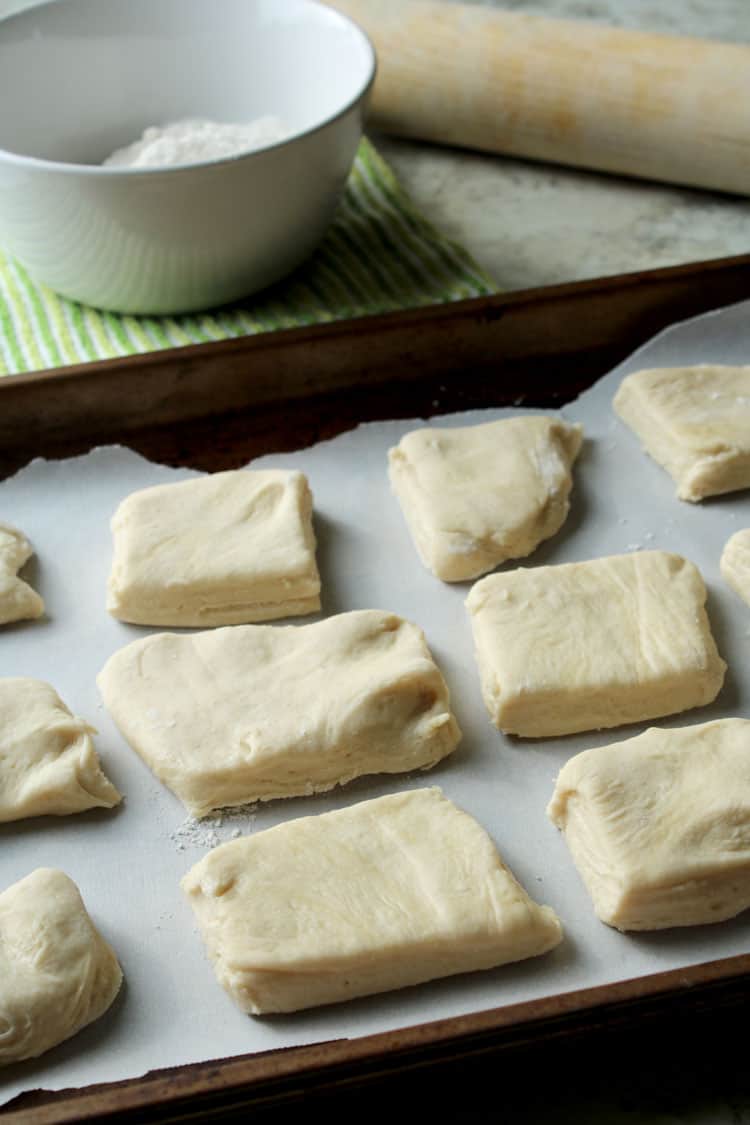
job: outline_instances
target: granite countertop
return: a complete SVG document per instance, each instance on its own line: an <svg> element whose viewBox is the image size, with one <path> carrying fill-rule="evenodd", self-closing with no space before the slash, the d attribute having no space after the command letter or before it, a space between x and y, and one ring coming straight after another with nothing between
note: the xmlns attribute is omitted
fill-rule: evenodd
<svg viewBox="0 0 750 1125"><path fill-rule="evenodd" d="M584 171L376 136L377 143L422 211L441 229L468 248L504 290L513 290L750 252L750 199L698 190L691 190ZM616 25L741 42L750 42L750 2L743 0L493 0L484 3L514 11L591 20Z"/></svg>

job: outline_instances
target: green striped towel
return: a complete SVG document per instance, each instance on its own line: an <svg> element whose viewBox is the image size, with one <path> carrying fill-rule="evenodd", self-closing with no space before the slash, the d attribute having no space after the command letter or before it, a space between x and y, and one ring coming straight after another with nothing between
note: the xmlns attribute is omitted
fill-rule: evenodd
<svg viewBox="0 0 750 1125"><path fill-rule="evenodd" d="M153 317L121 315L101 311L61 297L46 287L35 284L17 261L0 255L0 376L210 341L478 296L498 291L493 281L463 249L441 235L418 212L372 144L364 138L335 220L314 256L288 278L257 297L205 314Z"/></svg>

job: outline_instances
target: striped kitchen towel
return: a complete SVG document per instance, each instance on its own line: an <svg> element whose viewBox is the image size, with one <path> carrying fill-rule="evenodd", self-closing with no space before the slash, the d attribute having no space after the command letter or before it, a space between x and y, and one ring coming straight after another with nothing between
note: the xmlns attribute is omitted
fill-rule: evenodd
<svg viewBox="0 0 750 1125"><path fill-rule="evenodd" d="M153 317L122 315L101 311L66 299L33 282L18 261L0 256L0 375L51 368L182 345L205 342L484 295L498 291L493 281L463 249L441 235L420 215L372 144L364 139L335 220L314 256L292 275L256 298L203 314Z"/></svg>

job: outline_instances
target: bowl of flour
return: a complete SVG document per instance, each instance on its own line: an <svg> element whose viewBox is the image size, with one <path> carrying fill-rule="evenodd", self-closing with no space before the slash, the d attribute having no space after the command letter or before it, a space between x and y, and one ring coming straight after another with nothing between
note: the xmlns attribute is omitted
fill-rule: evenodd
<svg viewBox="0 0 750 1125"><path fill-rule="evenodd" d="M0 21L0 249L18 259L34 279L69 297L99 308L134 314L169 314L207 309L248 296L284 277L312 253L331 220L361 139L364 110L375 72L375 53L366 36L350 19L314 0L53 0Z"/></svg>

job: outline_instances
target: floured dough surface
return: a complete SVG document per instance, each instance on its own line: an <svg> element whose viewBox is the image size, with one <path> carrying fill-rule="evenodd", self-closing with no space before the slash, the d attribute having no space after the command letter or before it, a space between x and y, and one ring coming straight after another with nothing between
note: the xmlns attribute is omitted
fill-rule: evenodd
<svg viewBox="0 0 750 1125"><path fill-rule="evenodd" d="M635 372L624 379L614 399L615 410L637 435L650 456L668 471L677 485L677 496L683 500L698 501L705 497L750 487L750 366L733 367L729 366L699 365L690 367L653 369Z"/></svg>
<svg viewBox="0 0 750 1125"><path fill-rule="evenodd" d="M130 494L119 506L111 522L114 548L106 609L120 620L143 625L206 626L261 621L316 612L320 607L320 582L315 556L315 540L312 524L312 497L306 477L301 472L277 470L237 470L148 488Z"/></svg>
<svg viewBox="0 0 750 1125"><path fill-rule="evenodd" d="M19 620L39 618L44 612L45 608L43 600L27 583L18 577L18 572L33 555L33 548L24 534L18 529L7 524L0 523L0 626Z"/></svg>
<svg viewBox="0 0 750 1125"><path fill-rule="evenodd" d="M82 719L74 716L49 684L30 677L0 678L0 823L41 815L66 815L97 807L111 808L120 802L121 796L102 771L92 739L95 730Z"/></svg>
<svg viewBox="0 0 750 1125"><path fill-rule="evenodd" d="M122 974L114 952L95 928L74 882L60 870L39 868L0 894L0 1065L36 1057L66 1039L102 1015L110 1007L120 987Z"/></svg>
<svg viewBox="0 0 750 1125"><path fill-rule="evenodd" d="M486 706L493 721L502 731L527 737L545 737L610 727L679 712L709 703L720 691L726 666L716 650L705 608L706 590L697 568L682 557L662 551L643 551L570 564L524 569L488 576L474 585L467 600Z"/></svg>
<svg viewBox="0 0 750 1125"><path fill-rule="evenodd" d="M97 679L105 704L128 742L195 816L226 806L324 791L364 774L400 772L431 767L454 749L461 735L450 709L447 686L428 649L420 629L392 614L371 610L346 613L304 626L238 626L188 635L158 634L140 640L113 654Z"/></svg>
<svg viewBox="0 0 750 1125"><path fill-rule="evenodd" d="M304 817L217 847L188 872L181 884L193 908L219 982L242 1009L254 1013L292 1011L410 985L458 973L487 968L541 954L559 944L563 933L554 911L534 903L504 865L490 837L476 821L445 798L437 787L386 796L315 817Z"/></svg>
<svg viewBox="0 0 750 1125"><path fill-rule="evenodd" d="M561 829L600 919L621 930L645 930L714 922L729 918L750 907L750 721L732 718L678 729L651 729L630 740L585 751L572 758L561 770L548 812L553 822Z"/></svg>
<svg viewBox="0 0 750 1125"><path fill-rule="evenodd" d="M444 581L459 581L479 576L507 559L528 556L540 542L557 532L567 516L572 485L571 469L582 443L582 427L544 416L526 416L459 428L421 429L407 433L389 453L389 476L423 563Z"/></svg>
<svg viewBox="0 0 750 1125"><path fill-rule="evenodd" d="M727 584L750 606L750 529L743 529L732 535L726 544L721 556L720 565L721 573Z"/></svg>

